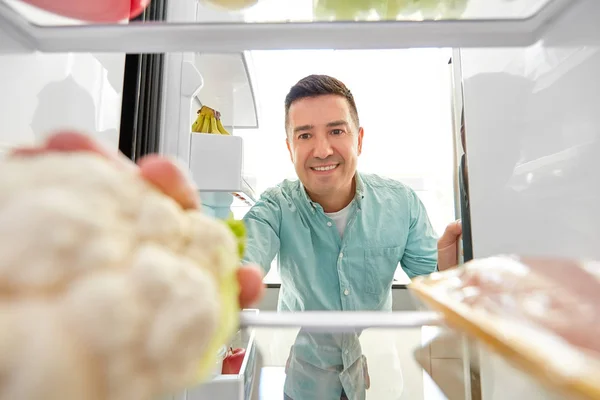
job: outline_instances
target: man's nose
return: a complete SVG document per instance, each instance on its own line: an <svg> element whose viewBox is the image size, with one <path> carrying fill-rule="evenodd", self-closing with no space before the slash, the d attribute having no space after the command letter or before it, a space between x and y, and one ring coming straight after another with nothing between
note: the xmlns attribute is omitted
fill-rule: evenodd
<svg viewBox="0 0 600 400"><path fill-rule="evenodd" d="M315 149L313 154L315 158L319 158L324 159L332 155L333 154L333 150L329 142L326 138L319 138L316 143Z"/></svg>

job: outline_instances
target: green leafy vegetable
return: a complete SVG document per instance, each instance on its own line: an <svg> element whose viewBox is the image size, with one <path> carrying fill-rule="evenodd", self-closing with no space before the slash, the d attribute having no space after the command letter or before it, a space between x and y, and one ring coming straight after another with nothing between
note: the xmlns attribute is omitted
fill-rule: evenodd
<svg viewBox="0 0 600 400"><path fill-rule="evenodd" d="M245 225L243 221L234 219L231 214L230 217L224 221L236 237L238 240L238 251L240 259L242 259L244 255L246 242L246 230Z"/></svg>
<svg viewBox="0 0 600 400"><path fill-rule="evenodd" d="M460 18L466 7L469 0L314 0L314 11L317 18L325 20L332 19L341 21L346 20L364 20L371 19L375 16L381 20L393 20L417 13L421 14L422 18L429 19L445 19Z"/></svg>

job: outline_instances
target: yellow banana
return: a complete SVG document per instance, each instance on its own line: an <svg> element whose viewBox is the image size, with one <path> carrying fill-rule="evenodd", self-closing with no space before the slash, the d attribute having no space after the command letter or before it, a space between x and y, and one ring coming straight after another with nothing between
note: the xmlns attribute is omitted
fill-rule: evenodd
<svg viewBox="0 0 600 400"><path fill-rule="evenodd" d="M210 133L215 134L220 134L220 133L217 127L217 121L215 117L213 115L210 120Z"/></svg>
<svg viewBox="0 0 600 400"><path fill-rule="evenodd" d="M200 133L230 135L230 134L224 127L220 119L220 113L211 108L206 106L202 106L198 112L198 116L196 120L192 126L192 132Z"/></svg>
<svg viewBox="0 0 600 400"><path fill-rule="evenodd" d="M218 119L217 122L217 127L220 134L226 135L230 135L230 134L223 126L220 119Z"/></svg>
<svg viewBox="0 0 600 400"><path fill-rule="evenodd" d="M200 113L199 112L198 116L192 126L192 132L197 133L201 132L201 130L205 117L206 116Z"/></svg>
<svg viewBox="0 0 600 400"><path fill-rule="evenodd" d="M202 106L200 110L200 113L206 115L208 115L207 114L212 116L213 115L213 111L210 107L204 106Z"/></svg>
<svg viewBox="0 0 600 400"><path fill-rule="evenodd" d="M197 111L197 116L195 120L192 125L192 132L197 132L197 127L201 118L200 110Z"/></svg>
<svg viewBox="0 0 600 400"><path fill-rule="evenodd" d="M204 117L203 124L201 130L202 133L210 133L210 117L206 115Z"/></svg>

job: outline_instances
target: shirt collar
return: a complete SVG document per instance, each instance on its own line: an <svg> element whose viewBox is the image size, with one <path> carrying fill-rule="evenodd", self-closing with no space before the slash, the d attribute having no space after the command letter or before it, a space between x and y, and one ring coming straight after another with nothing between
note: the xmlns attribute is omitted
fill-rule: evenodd
<svg viewBox="0 0 600 400"><path fill-rule="evenodd" d="M363 180L361 176L357 171L355 175L356 187L356 197L355 197L359 208L360 208L362 204L362 200L364 199L364 193L365 193Z"/></svg>
<svg viewBox="0 0 600 400"><path fill-rule="evenodd" d="M361 209L362 203L363 198L364 200L364 185L363 180L358 172L355 173L356 192L355 196L353 200L357 205L358 208ZM300 195L303 200L313 211L317 210L323 210L321 205L317 203L312 201L308 195L305 188L299 179L298 182L298 188Z"/></svg>

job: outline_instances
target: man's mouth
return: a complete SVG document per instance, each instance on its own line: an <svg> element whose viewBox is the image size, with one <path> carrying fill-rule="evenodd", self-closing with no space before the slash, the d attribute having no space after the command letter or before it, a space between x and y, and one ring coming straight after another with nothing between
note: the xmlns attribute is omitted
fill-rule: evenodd
<svg viewBox="0 0 600 400"><path fill-rule="evenodd" d="M339 166L339 164L329 164L331 165L318 166L310 167L312 170L322 172L333 170Z"/></svg>

